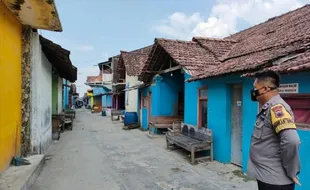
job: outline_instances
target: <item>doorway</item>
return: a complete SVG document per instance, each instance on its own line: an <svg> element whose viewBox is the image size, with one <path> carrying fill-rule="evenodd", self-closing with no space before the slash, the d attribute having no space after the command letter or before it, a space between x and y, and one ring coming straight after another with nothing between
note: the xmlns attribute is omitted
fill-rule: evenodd
<svg viewBox="0 0 310 190"><path fill-rule="evenodd" d="M208 119L207 121L208 115L208 89L207 87L203 87L198 90L198 115L198 127L200 127L207 128L208 126Z"/></svg>
<svg viewBox="0 0 310 190"><path fill-rule="evenodd" d="M233 85L232 88L231 110L231 163L236 164L234 165L242 166L242 86L240 85Z"/></svg>

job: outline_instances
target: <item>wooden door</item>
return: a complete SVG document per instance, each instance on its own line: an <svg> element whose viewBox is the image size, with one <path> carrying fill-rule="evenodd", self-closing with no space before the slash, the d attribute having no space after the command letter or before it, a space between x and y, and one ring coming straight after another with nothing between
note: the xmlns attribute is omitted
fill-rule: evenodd
<svg viewBox="0 0 310 190"><path fill-rule="evenodd" d="M240 85L233 85L232 88L232 92L231 113L231 162L236 165L241 166L242 164L242 86Z"/></svg>

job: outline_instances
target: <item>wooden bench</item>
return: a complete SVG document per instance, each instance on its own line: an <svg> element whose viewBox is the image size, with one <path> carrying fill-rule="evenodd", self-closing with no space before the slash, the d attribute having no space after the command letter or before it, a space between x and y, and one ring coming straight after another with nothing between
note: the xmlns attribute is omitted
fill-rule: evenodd
<svg viewBox="0 0 310 190"><path fill-rule="evenodd" d="M65 109L64 112L66 114L72 114L73 115L73 119L75 119L76 113L74 109Z"/></svg>
<svg viewBox="0 0 310 190"><path fill-rule="evenodd" d="M173 123L179 122L183 122L184 117L182 116L152 116L149 123L149 130L150 134L153 133L153 129L166 129L171 128L173 127Z"/></svg>
<svg viewBox="0 0 310 190"><path fill-rule="evenodd" d="M190 152L191 152L191 164L194 164L193 165L199 160L210 159L208 160L213 161L213 141L212 134L211 130L204 128L199 128L182 123L181 126L181 131L179 132L167 133L166 136L166 141L168 150L171 146L175 146L180 147ZM210 156L203 156L198 158L194 157L196 152L206 151L209 150L210 152Z"/></svg>
<svg viewBox="0 0 310 190"><path fill-rule="evenodd" d="M67 125L71 126L69 128L72 132L73 128L73 124L74 116L73 114L64 114L65 117L64 122L64 129L66 125Z"/></svg>
<svg viewBox="0 0 310 190"><path fill-rule="evenodd" d="M64 124L65 126L64 120L65 122L65 116L60 114L53 114L52 117L52 139L55 140L59 140L60 138L60 134L62 130L63 132L64 128Z"/></svg>
<svg viewBox="0 0 310 190"><path fill-rule="evenodd" d="M111 110L111 120L114 121L119 120L121 115L122 115L122 110ZM116 116L117 119L115 119Z"/></svg>

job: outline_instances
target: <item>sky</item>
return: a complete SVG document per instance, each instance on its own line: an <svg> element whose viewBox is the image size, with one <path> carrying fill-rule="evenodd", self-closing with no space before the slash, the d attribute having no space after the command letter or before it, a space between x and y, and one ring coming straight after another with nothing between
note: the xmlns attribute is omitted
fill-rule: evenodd
<svg viewBox="0 0 310 190"><path fill-rule="evenodd" d="M119 54L121 50L129 51L137 49L153 44L155 38L162 38L186 40L190 40L194 36L212 37L219 38L224 37L265 21L269 18L276 16L303 6L310 3L310 0L55 0L58 12L63 28L63 32L52 32L40 30L40 34L71 51L70 58L72 62L78 69L78 80L76 81L77 89L81 97L88 88L85 84L87 75L99 75L98 62L108 61L108 58Z"/></svg>

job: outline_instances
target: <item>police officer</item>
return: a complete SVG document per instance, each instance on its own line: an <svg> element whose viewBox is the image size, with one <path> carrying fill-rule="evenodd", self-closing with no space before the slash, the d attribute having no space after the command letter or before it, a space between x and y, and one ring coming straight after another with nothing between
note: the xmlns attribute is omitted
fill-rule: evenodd
<svg viewBox="0 0 310 190"><path fill-rule="evenodd" d="M297 175L299 174L300 170L299 150L300 140L296 130L293 113L289 105L280 97L278 89L280 82L280 78L279 74L273 71L262 71L264 72L257 73L255 77L254 87L251 91L251 97L253 101L258 101L262 107L257 117L251 140L250 155L247 174L257 180L259 190L293 190L296 184L300 185Z"/></svg>

